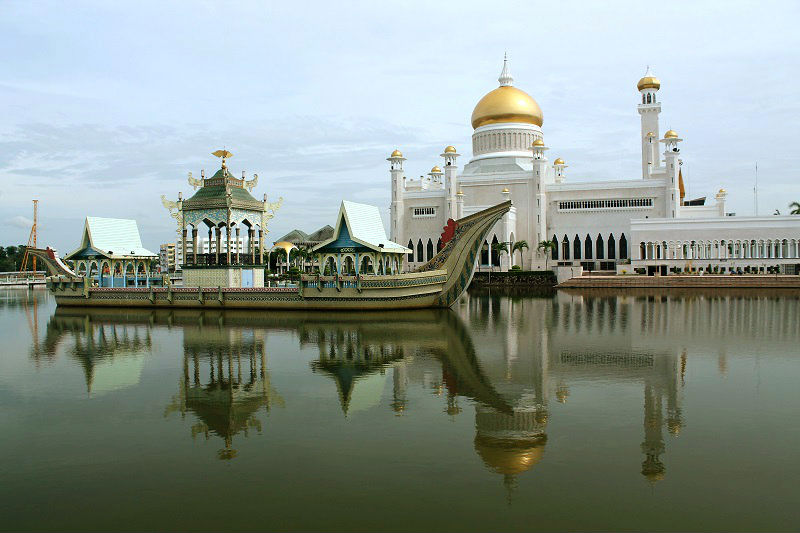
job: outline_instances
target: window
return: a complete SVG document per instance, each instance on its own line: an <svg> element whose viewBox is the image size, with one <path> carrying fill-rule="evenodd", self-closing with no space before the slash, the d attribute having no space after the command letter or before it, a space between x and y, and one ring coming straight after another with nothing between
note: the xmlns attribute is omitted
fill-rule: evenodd
<svg viewBox="0 0 800 533"><path fill-rule="evenodd" d="M610 234L608 241L607 247L608 249L608 259L615 259L616 255L616 242L613 235L614 234Z"/></svg>
<svg viewBox="0 0 800 533"><path fill-rule="evenodd" d="M589 260L593 259L592 248L592 241L591 236L587 234L584 244L585 251L584 258Z"/></svg>
<svg viewBox="0 0 800 533"><path fill-rule="evenodd" d="M557 260L559 259L558 248L559 250L559 245L557 237L554 234L552 241L553 244L552 249L552 258L553 260Z"/></svg>
<svg viewBox="0 0 800 533"><path fill-rule="evenodd" d="M586 210L609 209L653 208L653 198L630 198L628 199L614 199L592 200L575 200L559 201L558 206L560 210Z"/></svg>
<svg viewBox="0 0 800 533"><path fill-rule="evenodd" d="M578 260L581 259L581 243L578 235L576 234L573 241L573 255L574 259Z"/></svg>
<svg viewBox="0 0 800 533"><path fill-rule="evenodd" d="M423 257L423 245L421 239L419 239L417 245L417 260L418 262L422 262L424 261Z"/></svg>
<svg viewBox="0 0 800 533"><path fill-rule="evenodd" d="M408 245L407 247L411 250L409 254L408 255L408 261L410 262L414 262L414 245L412 241L413 240L409 240Z"/></svg>
<svg viewBox="0 0 800 533"><path fill-rule="evenodd" d="M413 210L413 217L415 218L432 217L436 216L436 207L414 207Z"/></svg>
<svg viewBox="0 0 800 533"><path fill-rule="evenodd" d="M429 238L427 245L427 259L428 261L432 259L434 255L434 247L432 242Z"/></svg>
<svg viewBox="0 0 800 533"><path fill-rule="evenodd" d="M620 259L628 259L627 241L625 236L623 232L620 237L619 244L619 255Z"/></svg>

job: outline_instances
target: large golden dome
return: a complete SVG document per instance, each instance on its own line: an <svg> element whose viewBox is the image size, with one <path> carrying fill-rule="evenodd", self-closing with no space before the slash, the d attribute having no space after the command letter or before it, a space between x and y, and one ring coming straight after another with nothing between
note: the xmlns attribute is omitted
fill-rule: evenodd
<svg viewBox="0 0 800 533"><path fill-rule="evenodd" d="M660 80L655 76L651 72L648 65L645 75L638 81L637 85L637 89L640 91L647 89L651 89L660 90Z"/></svg>
<svg viewBox="0 0 800 533"><path fill-rule="evenodd" d="M476 129L484 125L498 123L523 123L534 124L541 127L543 122L543 116L542 111L537 102L529 95L523 91L512 86L508 85L498 87L484 96L475 107L471 119L472 127Z"/></svg>
<svg viewBox="0 0 800 533"><path fill-rule="evenodd" d="M475 437L474 445L475 449L487 467L497 473L508 475L520 474L528 470L542 460L546 438L522 441L497 439L481 435Z"/></svg>

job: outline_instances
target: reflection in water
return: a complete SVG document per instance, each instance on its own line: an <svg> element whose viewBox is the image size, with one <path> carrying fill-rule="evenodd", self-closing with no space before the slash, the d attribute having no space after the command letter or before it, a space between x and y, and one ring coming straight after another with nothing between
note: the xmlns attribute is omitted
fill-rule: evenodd
<svg viewBox="0 0 800 533"><path fill-rule="evenodd" d="M372 408L388 408L397 416L415 413L410 387L419 387L441 398L443 420L474 412L474 450L487 469L501 476L510 496L520 477L544 460L551 399L570 408L571 393L582 383L619 384L633 383L641 386L643 418L640 474L653 483L665 477L666 438L677 437L685 426L681 395L686 379L688 346L701 346L711 338L721 374L726 371L726 349L722 337L742 345L769 334L791 345L798 341L798 331L784 326L800 319L798 298L693 292L562 292L542 298L509 297L496 292L472 292L452 311L431 310L397 313L275 313L58 309L48 324L43 343L35 350L34 359L53 352L66 339L72 340L67 352L84 367L88 391L96 390L100 369L129 359L139 361L152 350L152 329L179 327L183 335L183 371L177 393L165 410L195 417L191 435L216 436L224 442L219 458L235 458L234 437L263 429L257 414L285 404L272 386L267 361L266 338L269 331L293 333L301 348L313 347L317 354L309 364L311 372L331 381L317 380L321 389L335 390L344 416ZM106 390L123 386L142 371L119 365L102 387Z"/></svg>
<svg viewBox="0 0 800 533"><path fill-rule="evenodd" d="M218 452L219 459L233 459L238 453L232 446L234 436L242 432L246 438L251 428L261 434L262 424L255 414L263 408L267 413L273 404L284 406L284 400L271 386L267 369L263 330L227 326L220 314L210 321L204 314L197 323L183 326L183 376L179 383L179 393L168 406L165 415L178 410L182 418L191 411L200 421L191 427L192 437L202 434L208 439L210 433L223 439L225 447Z"/></svg>

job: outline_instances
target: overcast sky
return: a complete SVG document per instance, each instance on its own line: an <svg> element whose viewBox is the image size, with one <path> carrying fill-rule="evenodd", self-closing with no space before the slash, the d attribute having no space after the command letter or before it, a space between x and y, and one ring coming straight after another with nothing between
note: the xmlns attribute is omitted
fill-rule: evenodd
<svg viewBox="0 0 800 533"><path fill-rule="evenodd" d="M446 144L455 144L465 164L471 154L470 112L483 94L496 87L504 50L509 52L515 84L533 96L544 111L544 134L552 155L568 160L568 181L638 178L641 172L636 83L649 63L661 82L662 132L671 127L680 133L689 197L712 195L722 186L729 191L729 211L752 216L754 169L758 162L760 214L769 214L800 198L800 158L797 147L800 2L470 2L410 2L84 2L4 1L0 18L0 246L27 242L33 197L40 200L39 244L52 244L64 254L78 246L85 215L137 219L147 248L175 239L174 224L158 198L190 193L186 173L219 168L211 152L224 146L235 154L228 167L260 174L255 196L284 197L284 204L271 225L271 241L295 227L310 232L334 220L341 198L376 204L387 214L390 195L387 156L396 147L404 152L408 177L428 173Z"/></svg>

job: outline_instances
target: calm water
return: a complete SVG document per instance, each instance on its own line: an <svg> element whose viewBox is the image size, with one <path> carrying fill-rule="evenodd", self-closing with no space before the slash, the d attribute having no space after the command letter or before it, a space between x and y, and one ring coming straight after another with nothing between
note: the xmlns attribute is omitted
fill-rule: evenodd
<svg viewBox="0 0 800 533"><path fill-rule="evenodd" d="M480 530L515 529L790 530L800 529L800 390L800 297L797 293L715 292L578 292L536 296L491 292L469 294L451 311L366 314L290 314L58 309L46 291L0 291L0 527L4 529L127 529Z"/></svg>

